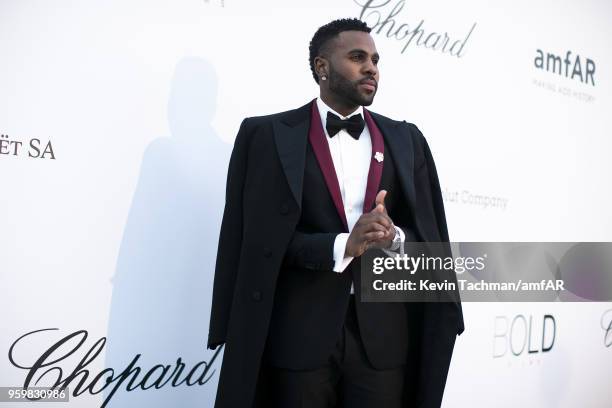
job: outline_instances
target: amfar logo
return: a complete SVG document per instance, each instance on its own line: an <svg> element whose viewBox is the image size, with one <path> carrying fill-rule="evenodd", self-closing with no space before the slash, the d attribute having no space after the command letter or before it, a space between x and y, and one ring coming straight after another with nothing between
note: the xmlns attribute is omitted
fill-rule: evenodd
<svg viewBox="0 0 612 408"><path fill-rule="evenodd" d="M549 352L554 346L556 335L556 321L553 315L546 314L541 318L535 318L531 315L526 316L521 314L511 317L505 316L495 316L493 348L493 358L499 358L507 355L520 356L525 353L529 354Z"/></svg>
<svg viewBox="0 0 612 408"><path fill-rule="evenodd" d="M604 347L612 347L612 308L603 313L600 321L602 329L604 330Z"/></svg>
<svg viewBox="0 0 612 408"><path fill-rule="evenodd" d="M537 48L534 63L536 68L561 75L573 80L576 78L581 82L595 86L594 77L596 66L594 61L588 58L584 63L584 71L583 68L583 61L579 55L572 57L572 52L568 50L563 58L552 53L545 53L541 50Z"/></svg>
<svg viewBox="0 0 612 408"><path fill-rule="evenodd" d="M58 330L57 327L32 331L21 336L9 347L8 358L13 366L28 371L22 387L27 390L31 386L46 386L40 384L41 381L49 387L62 390L70 386L71 395L76 398L84 393L94 395L106 391L104 399L100 408L104 408L119 389L126 391L157 389L164 387L199 386L206 384L212 377L215 371L211 367L223 347L218 347L209 361L199 361L189 369L179 356L173 364L157 364L147 369L139 366L138 362L142 354L138 354L124 367L106 368L99 372L91 372L88 368L103 350L106 343L106 337L101 337L88 349L81 348L89 335L86 330L79 330L64 337L52 344L31 362L26 362L24 357L18 357L15 352L16 347L38 333ZM78 355L82 356L74 368L65 373L60 364L78 360Z"/></svg>

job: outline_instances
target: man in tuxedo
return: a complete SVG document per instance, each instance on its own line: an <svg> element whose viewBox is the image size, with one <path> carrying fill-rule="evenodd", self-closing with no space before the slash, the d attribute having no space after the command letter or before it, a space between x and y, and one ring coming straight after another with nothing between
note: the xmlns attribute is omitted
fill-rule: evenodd
<svg viewBox="0 0 612 408"><path fill-rule="evenodd" d="M310 66L321 96L297 109L262 117L247 118L241 124L229 164L225 204L216 265L208 348L226 344L215 407L439 407L441 401L456 335L464 331L460 302L432 303L361 302L360 256L369 248L395 248L403 241L447 242L448 236L440 188L431 152L421 132L413 124L396 121L364 109L372 103L379 83L378 56L368 25L356 19L338 19L318 29L310 44Z"/></svg>

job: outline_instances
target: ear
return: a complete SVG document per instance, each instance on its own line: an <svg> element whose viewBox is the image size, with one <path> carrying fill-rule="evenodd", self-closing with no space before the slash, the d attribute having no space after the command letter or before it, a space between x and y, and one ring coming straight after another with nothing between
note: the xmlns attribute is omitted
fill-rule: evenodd
<svg viewBox="0 0 612 408"><path fill-rule="evenodd" d="M318 56L314 59L313 63L314 62L315 71L320 78L321 76L322 75L329 75L329 62L325 58L321 56Z"/></svg>

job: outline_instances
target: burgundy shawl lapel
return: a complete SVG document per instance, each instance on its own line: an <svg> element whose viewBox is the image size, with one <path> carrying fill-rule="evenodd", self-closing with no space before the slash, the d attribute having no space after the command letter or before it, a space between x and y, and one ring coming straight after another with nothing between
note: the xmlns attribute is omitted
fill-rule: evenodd
<svg viewBox="0 0 612 408"><path fill-rule="evenodd" d="M364 202L363 214L364 213L371 211L375 202L375 199L379 189L383 169L384 147L383 137L380 131L374 122L369 112L365 108L364 110L365 121L370 134L372 147L372 153L370 159L370 165Z"/></svg>

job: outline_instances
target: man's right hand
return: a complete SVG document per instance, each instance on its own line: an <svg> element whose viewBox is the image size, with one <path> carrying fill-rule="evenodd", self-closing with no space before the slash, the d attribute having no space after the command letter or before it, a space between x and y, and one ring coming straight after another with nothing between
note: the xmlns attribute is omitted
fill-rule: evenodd
<svg viewBox="0 0 612 408"><path fill-rule="evenodd" d="M393 239L395 232L392 221L384 210L384 206L379 205L370 212L362 214L354 226L348 238L345 251L345 256L357 257L362 255L373 243ZM380 196L384 200L384 193Z"/></svg>

